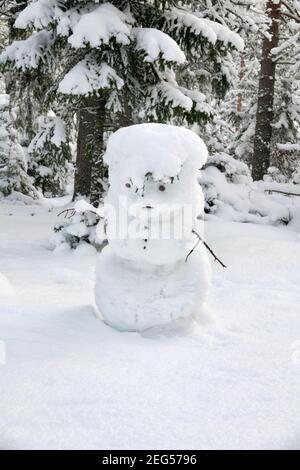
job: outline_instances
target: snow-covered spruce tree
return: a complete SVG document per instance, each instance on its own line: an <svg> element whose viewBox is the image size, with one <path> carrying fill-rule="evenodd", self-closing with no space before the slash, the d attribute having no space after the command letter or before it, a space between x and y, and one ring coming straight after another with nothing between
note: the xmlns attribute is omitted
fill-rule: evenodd
<svg viewBox="0 0 300 470"><path fill-rule="evenodd" d="M22 53L30 55L30 44L28 48L22 51L20 47L16 57L19 66L15 69L5 60L1 64L4 73L7 91L10 95L11 108L16 116L15 122L21 145L28 148L28 173L33 179L34 185L39 188L41 192L49 196L55 196L61 194L72 171L70 164L71 156L69 143L71 131L73 127L72 117L63 108L61 113L59 105L48 93L50 84L61 59L58 55L52 69L46 67L41 74L35 67L33 56L28 57L33 69L28 71L26 64L22 67ZM8 0L2 2L1 6L7 26L9 44L16 42L21 45L29 34L23 29L14 28L14 24L17 16L31 1ZM65 128L63 141L57 138L57 127ZM55 119L50 117L53 108L57 115Z"/></svg>
<svg viewBox="0 0 300 470"><path fill-rule="evenodd" d="M19 144L17 132L14 126L14 117L10 111L9 100L9 96L5 94L0 96L0 197L11 197L25 201L27 201L26 197L37 198L38 194L33 186L30 178L27 173L27 163L22 146Z"/></svg>
<svg viewBox="0 0 300 470"><path fill-rule="evenodd" d="M206 121L212 116L212 110L206 96L195 89L189 89L177 83L175 72L186 60L195 61L201 60L205 68L209 63L212 91L220 95L224 93L228 85L227 75L221 67L229 48L237 46L239 36L227 34L228 29L201 17L201 12L191 12L190 8L196 5L193 1L158 0L146 1L117 0L110 2L99 1L57 0L38 0L33 2L19 14L15 26L28 32L28 38L24 41L17 41L7 48L2 57L3 61L17 70L30 71L44 75L51 68L59 53L64 59L52 75L53 79L49 86L52 97L77 108L79 125L77 152L77 174L75 180L75 192L90 197L91 192L101 194L101 187L93 191L93 179L99 187L99 178L104 176L102 157L104 146L103 134L107 130L113 130L122 124L142 120L168 121L175 118L187 123Z"/></svg>
<svg viewBox="0 0 300 470"><path fill-rule="evenodd" d="M26 78L26 76L17 76L14 70L6 70L4 75L5 79L5 91L10 97L10 106L15 115L15 125L19 133L21 144L27 146L30 140L34 136L33 123L34 119L33 114L32 91ZM3 47L15 41L24 38L24 31L14 28L14 24L17 16L28 4L29 0L3 0L0 4L0 13L6 33L4 38Z"/></svg>

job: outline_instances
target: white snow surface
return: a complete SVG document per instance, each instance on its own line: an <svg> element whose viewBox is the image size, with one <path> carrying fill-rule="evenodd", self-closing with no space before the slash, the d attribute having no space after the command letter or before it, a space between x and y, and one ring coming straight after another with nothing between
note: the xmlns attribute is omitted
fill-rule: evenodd
<svg viewBox="0 0 300 470"><path fill-rule="evenodd" d="M97 255L88 245L76 251L53 252L49 250L48 240L61 208L55 206L51 213L47 206L22 206L0 203L0 271L15 289L15 296L0 299L0 340L6 343L6 365L0 365L0 449L188 449L299 449L300 365L299 360L300 320L299 313L300 253L299 236L288 228L228 222L206 222L206 239L228 266L225 271L214 262L213 285L207 303L214 321L166 330L159 328L145 334L117 332L96 318L93 300L94 270Z"/></svg>
<svg viewBox="0 0 300 470"><path fill-rule="evenodd" d="M0 272L0 299L4 297L8 297L12 295L13 295L13 289L11 284L7 277L5 276Z"/></svg>

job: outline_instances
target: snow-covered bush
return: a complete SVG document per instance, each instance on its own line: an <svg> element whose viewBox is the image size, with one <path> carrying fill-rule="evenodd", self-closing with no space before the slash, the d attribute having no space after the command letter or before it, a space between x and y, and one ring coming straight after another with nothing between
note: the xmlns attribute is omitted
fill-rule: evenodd
<svg viewBox="0 0 300 470"><path fill-rule="evenodd" d="M215 154L209 156L206 164L204 168L208 168L209 166L213 166L217 168L221 172L226 174L226 178L230 181L234 183L249 183L251 180L251 176L249 168L245 163L239 160L235 159L231 156L223 152Z"/></svg>
<svg viewBox="0 0 300 470"><path fill-rule="evenodd" d="M107 218L107 230L108 246L104 248L99 256L96 279L96 302L101 313L107 323L120 330L142 330L155 326L169 323L175 320L201 314L209 282L209 264L204 245L200 243L201 223L196 217L203 212L204 202L202 191L197 180L200 167L205 163L207 152L205 145L196 134L184 128L160 124L143 124L121 129L110 137L104 158L109 167L109 176L110 188L103 204Z"/></svg>
<svg viewBox="0 0 300 470"><path fill-rule="evenodd" d="M32 183L31 179L27 173L27 163L24 150L18 141L18 134L14 126L14 116L9 107L9 96L5 94L0 95L0 197L9 197L15 199L20 199L24 201L28 201L27 197L35 199L39 197L37 192Z"/></svg>
<svg viewBox="0 0 300 470"><path fill-rule="evenodd" d="M269 181L254 183L250 175L249 169L245 163L239 161L228 155L223 153L211 156L201 174L200 183L203 189L205 197L205 211L207 218L218 217L222 219L243 222L247 222L271 224L288 224L292 217L287 200L275 194L269 193L266 190L278 187L274 182L272 186Z"/></svg>
<svg viewBox="0 0 300 470"><path fill-rule="evenodd" d="M209 156L206 164L203 170L199 181L203 189L205 197L205 213L215 214L223 204L223 194L227 183L228 184L233 183L242 185L251 181L250 171L246 164L235 159L229 155L223 152ZM222 180L224 184L222 186Z"/></svg>
<svg viewBox="0 0 300 470"><path fill-rule="evenodd" d="M75 249L79 246L85 243L90 244L96 248L101 249L105 243L106 236L104 223L100 213L100 209L96 209L90 204L83 200L80 200L75 203L74 208L66 209L62 213L58 214L66 220L55 225L54 230L54 234L51 238L51 243L54 248L70 247L71 249ZM103 233L100 239L100 224L103 228Z"/></svg>

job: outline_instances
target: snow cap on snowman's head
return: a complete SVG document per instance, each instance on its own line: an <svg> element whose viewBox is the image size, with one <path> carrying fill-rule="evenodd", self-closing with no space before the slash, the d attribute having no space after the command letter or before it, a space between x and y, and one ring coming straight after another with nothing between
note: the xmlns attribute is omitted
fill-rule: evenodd
<svg viewBox="0 0 300 470"><path fill-rule="evenodd" d="M104 161L109 165L111 177L113 173L118 173L118 181L123 181L126 185L130 181L135 188L142 188L148 175L155 181L169 182L180 174L182 168L185 164L196 170L201 168L205 163L207 159L207 149L201 138L191 131L185 128L162 124L151 123L132 126L118 130L109 139L106 152L104 156Z"/></svg>

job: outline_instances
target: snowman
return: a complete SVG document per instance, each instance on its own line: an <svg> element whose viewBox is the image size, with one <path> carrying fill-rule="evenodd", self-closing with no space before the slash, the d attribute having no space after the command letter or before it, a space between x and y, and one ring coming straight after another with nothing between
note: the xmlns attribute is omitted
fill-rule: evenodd
<svg viewBox="0 0 300 470"><path fill-rule="evenodd" d="M96 271L95 300L101 315L106 323L120 331L141 331L149 328L168 324L184 318L192 318L200 315L205 302L210 280L210 266L204 246L200 242L202 223L199 217L204 211L204 200L202 191L198 182L199 170L207 160L207 150L202 140L193 132L182 127L159 124L142 124L120 129L109 138L104 159L109 168L109 189L105 199L106 231L108 243L99 256Z"/></svg>

